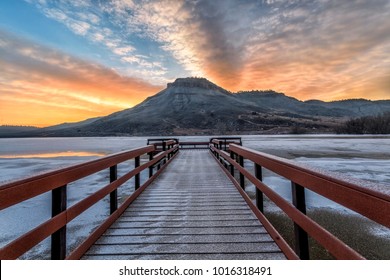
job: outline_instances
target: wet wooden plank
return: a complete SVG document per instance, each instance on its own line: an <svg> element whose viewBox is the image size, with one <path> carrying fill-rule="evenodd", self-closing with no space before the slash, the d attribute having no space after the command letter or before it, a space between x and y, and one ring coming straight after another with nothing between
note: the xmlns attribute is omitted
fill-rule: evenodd
<svg viewBox="0 0 390 280"><path fill-rule="evenodd" d="M239 253L241 254L233 253L229 254L225 253L208 253L204 254L188 253L176 253L164 254L160 253L148 254L130 254L132 253L125 254L101 255L89 255L88 258L83 259L96 260L228 260L285 260L285 255L278 253Z"/></svg>
<svg viewBox="0 0 390 280"><path fill-rule="evenodd" d="M233 234L232 235L224 234L215 235L211 234L197 235L193 234L183 235L185 234L175 235L164 234L156 235L110 235L106 235L95 243L98 245L108 245L131 244L199 244L234 243L266 242L273 242L272 238L268 234L264 233L265 234L243 234L239 235Z"/></svg>
<svg viewBox="0 0 390 280"><path fill-rule="evenodd" d="M90 249L82 259L285 259L284 255L254 215L235 187L216 163L208 151L204 150L181 150L178 156L166 169L139 197Z"/></svg>
<svg viewBox="0 0 390 280"><path fill-rule="evenodd" d="M168 254L172 253L176 254L181 252L183 253L210 254L229 254L236 253L234 254L245 253L275 253L279 252L277 245L269 242L249 242L247 243L204 243L177 243L173 245L171 244L116 244L102 245L96 244L89 250L88 254L93 255L99 255L128 254L148 254L153 255L154 253L163 254Z"/></svg>

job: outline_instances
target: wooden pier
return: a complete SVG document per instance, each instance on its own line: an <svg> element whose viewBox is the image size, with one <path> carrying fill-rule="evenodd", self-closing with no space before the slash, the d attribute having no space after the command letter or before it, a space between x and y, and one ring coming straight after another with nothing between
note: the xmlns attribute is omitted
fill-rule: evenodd
<svg viewBox="0 0 390 280"><path fill-rule="evenodd" d="M223 171L216 163L209 151L205 150L186 150L180 152L178 156L154 182L140 195L122 215L84 255L82 259L285 259L285 256L258 220L236 188Z"/></svg>
<svg viewBox="0 0 390 280"><path fill-rule="evenodd" d="M0 211L47 192L52 193L52 213L51 218L0 248L0 259L16 259L47 238L51 239L51 259L279 259L310 259L309 236L337 259L365 259L361 255L306 215L305 189L315 192L379 224L390 227L390 196L295 164L290 161L244 147L240 138L213 138L206 142L181 142L177 139L150 139L146 146L17 181L0 186ZM71 232L66 231L68 224L98 202L108 198L110 210L105 220L75 248L69 249L66 242ZM67 207L67 185L103 170L109 170L109 182L94 193ZM293 222L295 241L293 245L288 244L263 213L265 197L281 209ZM262 182L262 169L270 170L291 181L292 201L288 201ZM117 189L134 177L134 192L126 194L123 200L118 197ZM118 178L117 165L130 160L134 160L133 168ZM247 181L255 185L256 199L250 198L244 189ZM254 170L248 170L244 162L252 161ZM148 173L148 179L141 181L140 175L143 171Z"/></svg>

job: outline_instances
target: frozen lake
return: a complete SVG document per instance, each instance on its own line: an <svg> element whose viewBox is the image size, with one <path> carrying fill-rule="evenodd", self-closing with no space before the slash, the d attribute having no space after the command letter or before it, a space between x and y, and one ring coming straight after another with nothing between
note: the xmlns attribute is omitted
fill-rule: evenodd
<svg viewBox="0 0 390 280"><path fill-rule="evenodd" d="M357 182L367 187L390 193L390 136L354 136L332 135L289 135L255 136L242 136L244 146L289 159L304 165L327 172L336 172L339 177ZM89 160L102 156L146 145L146 137L113 137L97 138L48 138L0 139L0 184ZM50 218L51 209L50 194L45 194L29 200L21 206L14 206L0 212L0 246L5 245L11 239L24 233L28 230ZM86 235L102 220L107 216L109 201L101 201L69 224L68 242L71 248L75 246L78 238ZM90 178L84 179L68 186L68 206L72 205L108 183L108 171L103 171ZM275 174L265 171L263 181L289 200L291 196L290 182L279 177ZM338 208L338 206L327 200L311 193L307 193L308 207L325 207ZM36 247L29 257L38 258L46 258L49 239ZM124 195L132 191L132 183L130 180L121 191ZM208 137L177 137L181 140L208 140ZM119 166L119 172L123 172L133 164Z"/></svg>
<svg viewBox="0 0 390 280"><path fill-rule="evenodd" d="M390 185L390 175L388 171L390 166L390 136L354 136L332 135L286 135L252 136L242 136L244 146L275 155L305 163L327 170L349 175L355 178L359 178L386 185ZM108 137L104 138L94 137L92 138L35 138L13 139L0 139L0 183L6 181L13 180L39 173L106 155L146 145L146 137ZM208 137L177 137L182 140L208 140Z"/></svg>

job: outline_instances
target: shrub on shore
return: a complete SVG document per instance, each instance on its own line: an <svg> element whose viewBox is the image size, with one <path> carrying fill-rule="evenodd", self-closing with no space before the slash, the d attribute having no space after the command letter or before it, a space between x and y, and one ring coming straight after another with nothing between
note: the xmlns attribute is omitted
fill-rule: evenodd
<svg viewBox="0 0 390 280"><path fill-rule="evenodd" d="M368 116L352 119L346 122L341 126L336 129L336 133L357 134L390 134L390 112L388 112L375 116Z"/></svg>

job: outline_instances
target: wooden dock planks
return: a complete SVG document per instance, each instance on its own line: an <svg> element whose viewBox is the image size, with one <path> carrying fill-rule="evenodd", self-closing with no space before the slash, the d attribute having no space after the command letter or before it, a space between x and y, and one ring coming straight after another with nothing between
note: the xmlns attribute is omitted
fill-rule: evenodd
<svg viewBox="0 0 390 280"><path fill-rule="evenodd" d="M284 255L259 222L229 179L220 168L207 150L182 150L179 154L160 176L144 191L124 213L86 253L82 259L285 259Z"/></svg>

